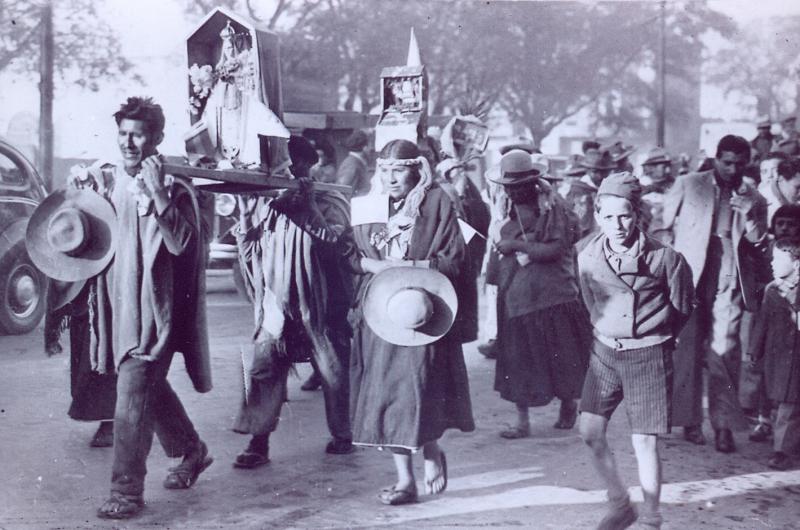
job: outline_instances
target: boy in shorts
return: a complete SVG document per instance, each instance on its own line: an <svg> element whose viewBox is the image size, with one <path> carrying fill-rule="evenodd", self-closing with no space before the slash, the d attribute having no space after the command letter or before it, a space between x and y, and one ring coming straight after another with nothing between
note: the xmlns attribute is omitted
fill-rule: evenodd
<svg viewBox="0 0 800 530"><path fill-rule="evenodd" d="M645 234L637 226L641 204L641 186L634 176L627 172L612 174L600 184L594 214L602 232L591 240L578 257L581 291L593 325L594 340L590 363L581 398L580 432L591 451L593 464L608 487L609 509L597 529L624 529L637 521L637 513L620 478L606 435L608 421L624 397L644 500L638 522L645 526L660 528L662 518L659 509L661 470L658 448L658 435L669 433L671 424L672 354L674 339L687 320L693 307L694 295L691 270L682 256L672 248Z"/></svg>

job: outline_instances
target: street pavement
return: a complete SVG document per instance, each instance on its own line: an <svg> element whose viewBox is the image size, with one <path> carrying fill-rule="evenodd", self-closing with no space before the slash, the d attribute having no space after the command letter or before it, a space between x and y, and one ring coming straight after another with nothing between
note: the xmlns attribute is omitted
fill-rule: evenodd
<svg viewBox="0 0 800 530"><path fill-rule="evenodd" d="M87 447L96 425L71 421L66 414L69 403L69 356L44 357L40 329L26 336L0 337L0 470L6 478L0 482L0 528L433 528L484 528L590 529L603 517L605 493L576 430L558 431L551 427L557 416L558 403L532 411L532 437L513 441L501 439L497 433L514 420L514 407L493 392L494 363L481 357L473 343L465 347L477 431L472 433L448 432L441 442L448 455L449 487L442 496L422 496L418 504L396 507L380 505L376 494L394 480L391 454L373 449L358 449L353 455L328 455L323 451L328 438L321 392L302 392L299 387L310 367L300 364L291 380L280 426L271 439L271 463L256 470L234 470L230 464L248 439L229 430L237 408L243 382L241 358L252 329L252 311L234 290L229 276L209 278L209 314L214 390L204 395L194 392L177 356L169 377L216 461L189 491L165 490L161 484L167 468L178 461L167 459L156 440L148 462L144 512L134 521L112 522L97 520L95 511L108 495L112 450ZM739 452L729 455L717 453L710 444L700 448L682 441L676 433L666 438L662 445L664 468L663 512L666 529L800 529L800 469L777 473L766 466L770 445L749 443L744 432L735 434ZM635 501L641 498L624 410L620 410L609 425L609 435L622 474ZM422 492L422 460L416 456L417 480Z"/></svg>

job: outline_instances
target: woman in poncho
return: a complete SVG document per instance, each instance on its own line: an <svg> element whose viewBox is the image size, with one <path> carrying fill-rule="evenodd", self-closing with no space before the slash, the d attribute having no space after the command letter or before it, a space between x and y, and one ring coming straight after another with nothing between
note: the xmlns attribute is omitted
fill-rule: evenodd
<svg viewBox="0 0 800 530"><path fill-rule="evenodd" d="M351 410L354 444L387 448L392 451L397 472L397 483L381 492L382 503L394 505L415 502L418 494L412 467L412 453L422 450L425 462L425 491L431 494L441 493L447 487L447 471L445 455L437 442L447 428L457 428L465 432L474 430L466 371L459 337L452 331L433 343L420 346L399 346L382 339L366 324L362 308L365 294L372 276L388 268L401 266L430 268L441 272L451 280L456 278L465 258L465 247L451 200L433 181L429 165L414 143L396 139L385 146L379 156L370 200L385 201L389 212L388 222L364 224L353 228L357 252L353 254L352 264L357 274L357 296L351 315L354 331L350 373L351 387Z"/></svg>

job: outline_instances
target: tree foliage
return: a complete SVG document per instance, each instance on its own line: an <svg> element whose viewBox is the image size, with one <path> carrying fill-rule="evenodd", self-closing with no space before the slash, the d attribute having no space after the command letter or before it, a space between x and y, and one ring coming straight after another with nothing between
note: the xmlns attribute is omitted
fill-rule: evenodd
<svg viewBox="0 0 800 530"><path fill-rule="evenodd" d="M587 107L598 122L616 128L651 128L656 96L653 79L646 79L641 72L656 69L659 4L654 2L518 2L347 0L281 0L275 12L260 15L282 34L283 75L311 79L341 92L344 109L371 110L379 101L379 73L384 66L404 65L410 27L414 27L430 78L430 105L434 114L452 112L461 107L499 103L516 119L528 126L538 141L566 119ZM668 2L667 25L667 70L672 78L698 84L703 34L711 29L727 35L733 30L730 21L699 2ZM686 91L672 82L675 89L669 95L674 120L678 121L694 107L685 105ZM227 5L247 9L255 16L252 4L244 0L229 0ZM210 2L197 0L195 6Z"/></svg>
<svg viewBox="0 0 800 530"><path fill-rule="evenodd" d="M96 91L102 79L112 79L131 74L132 64L122 56L119 42L111 27L103 21L98 10L98 3L92 0L58 0L53 2L53 17L56 73L63 81L75 83ZM41 25L41 8L47 0L34 1L20 0L5 0L0 5L0 72L9 70L21 75L32 75L38 68L40 53Z"/></svg>

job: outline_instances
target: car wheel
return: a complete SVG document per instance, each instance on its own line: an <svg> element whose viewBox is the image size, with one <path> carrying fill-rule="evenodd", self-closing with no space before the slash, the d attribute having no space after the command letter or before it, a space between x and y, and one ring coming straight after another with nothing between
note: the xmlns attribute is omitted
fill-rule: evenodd
<svg viewBox="0 0 800 530"><path fill-rule="evenodd" d="M27 254L24 246L15 246L0 262L0 330L8 334L21 334L30 332L38 325L45 313L46 297L46 280L43 274L35 268Z"/></svg>

